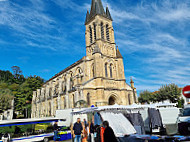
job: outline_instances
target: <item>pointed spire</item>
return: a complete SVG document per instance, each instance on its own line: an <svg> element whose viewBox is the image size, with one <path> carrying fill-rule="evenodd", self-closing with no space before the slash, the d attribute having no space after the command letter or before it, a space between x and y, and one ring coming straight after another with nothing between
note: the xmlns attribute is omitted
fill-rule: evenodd
<svg viewBox="0 0 190 142"><path fill-rule="evenodd" d="M96 10L96 4L95 0L92 0L91 8L90 12L90 16L94 15Z"/></svg>
<svg viewBox="0 0 190 142"><path fill-rule="evenodd" d="M106 8L106 14L107 18L113 21L113 20L110 13L108 6Z"/></svg>
<svg viewBox="0 0 190 142"><path fill-rule="evenodd" d="M130 78L130 83L134 83L133 79L132 78L131 76Z"/></svg>
<svg viewBox="0 0 190 142"><path fill-rule="evenodd" d="M90 13L88 17L86 17L85 25L89 20L90 22L90 18L91 19L97 15L100 15L105 17L111 20L112 20L112 18L108 8L106 9L106 13L105 11L101 0L92 0Z"/></svg>
<svg viewBox="0 0 190 142"><path fill-rule="evenodd" d="M132 89L135 89L134 84L134 82L131 76L130 80L132 80L130 82Z"/></svg>
<svg viewBox="0 0 190 142"><path fill-rule="evenodd" d="M119 58L123 58L119 50L118 46L117 45L116 53L116 57Z"/></svg>
<svg viewBox="0 0 190 142"><path fill-rule="evenodd" d="M87 10L86 18L85 23L87 23L90 15L89 12L89 10Z"/></svg>
<svg viewBox="0 0 190 142"><path fill-rule="evenodd" d="M105 15L105 13L101 0L96 0L96 7L95 5L96 9L96 14Z"/></svg>

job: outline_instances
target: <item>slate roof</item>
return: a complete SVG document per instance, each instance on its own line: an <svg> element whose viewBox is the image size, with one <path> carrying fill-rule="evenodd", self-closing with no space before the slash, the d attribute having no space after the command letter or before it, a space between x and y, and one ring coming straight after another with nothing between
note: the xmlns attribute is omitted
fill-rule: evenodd
<svg viewBox="0 0 190 142"><path fill-rule="evenodd" d="M116 57L119 58L123 58L117 46L116 53Z"/></svg>
<svg viewBox="0 0 190 142"><path fill-rule="evenodd" d="M105 16L103 17L110 19L108 20L113 20L109 11L108 6L106 9L106 13L103 7L102 2L101 0L92 0L91 9L89 14L89 12L88 10L86 16L85 25L87 23L93 18L97 15L98 15Z"/></svg>

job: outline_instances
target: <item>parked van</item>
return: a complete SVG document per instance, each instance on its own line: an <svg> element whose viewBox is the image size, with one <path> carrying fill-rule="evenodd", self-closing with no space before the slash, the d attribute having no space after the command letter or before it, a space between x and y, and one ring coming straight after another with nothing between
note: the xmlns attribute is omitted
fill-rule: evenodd
<svg viewBox="0 0 190 142"><path fill-rule="evenodd" d="M180 116L178 118L178 130L181 135L190 135L190 105L186 105L182 111L181 112Z"/></svg>

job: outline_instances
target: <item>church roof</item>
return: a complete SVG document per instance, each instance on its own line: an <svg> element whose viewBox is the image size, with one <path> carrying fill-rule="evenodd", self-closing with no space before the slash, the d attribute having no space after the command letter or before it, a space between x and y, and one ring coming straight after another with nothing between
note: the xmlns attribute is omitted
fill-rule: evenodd
<svg viewBox="0 0 190 142"><path fill-rule="evenodd" d="M112 18L108 7L106 7L106 14L108 18L108 19L113 20Z"/></svg>
<svg viewBox="0 0 190 142"><path fill-rule="evenodd" d="M85 58L83 56L83 58L74 63L60 72L56 74L51 78L44 83L45 84L56 78L64 73L68 71L74 67L80 64L84 61Z"/></svg>
<svg viewBox="0 0 190 142"><path fill-rule="evenodd" d="M92 0L91 9L89 14L89 11L87 11L86 20L85 19L85 24L88 22L97 15L100 15L105 17L111 20L112 20L112 19L111 15L107 6L106 11L106 13L102 4L102 1L100 0Z"/></svg>
<svg viewBox="0 0 190 142"><path fill-rule="evenodd" d="M87 23L90 15L88 9L87 11L85 23Z"/></svg>
<svg viewBox="0 0 190 142"><path fill-rule="evenodd" d="M118 47L117 46L116 53L116 57L119 58L123 58L120 52Z"/></svg>

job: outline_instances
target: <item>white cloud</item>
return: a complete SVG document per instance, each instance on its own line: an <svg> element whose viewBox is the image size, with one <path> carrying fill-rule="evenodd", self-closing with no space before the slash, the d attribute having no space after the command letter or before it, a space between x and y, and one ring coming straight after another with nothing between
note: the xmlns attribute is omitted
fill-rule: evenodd
<svg viewBox="0 0 190 142"><path fill-rule="evenodd" d="M24 46L28 45L30 47L34 47L47 49L54 50L54 51L61 46L62 42L63 42L67 41L63 38L66 36L62 34L63 29L55 19L46 13L45 12L47 8L45 2L41 0L31 0L27 2L31 4L27 5L24 6L14 2L15 1L10 1L0 7L0 25L8 27L11 32L12 30L11 35L20 38L19 42L11 43L13 42L6 41L2 41L7 44L12 45L12 44L20 46ZM64 47L61 48L64 49Z"/></svg>
<svg viewBox="0 0 190 142"><path fill-rule="evenodd" d="M125 67L127 76L135 76L135 83L138 90L148 90L155 91L162 85L171 83L175 83L182 87L189 84L190 77L188 75L190 72L189 63L190 61L189 56L190 52L189 33L188 23L190 22L190 3L187 1L176 1L178 0L170 1L169 0L163 1L157 1L157 3L153 1L151 3L145 0L140 4L129 9L125 8L129 11L124 10L116 11L117 7L111 6L112 10L118 14L123 13L124 14L120 17L115 16L116 22L119 26L119 30L116 34L117 39L116 41L119 45L120 49L123 54L123 56L127 58ZM124 15L130 14L135 16L129 17Z"/></svg>
<svg viewBox="0 0 190 142"><path fill-rule="evenodd" d="M130 76L133 76L137 90L157 90L162 85L168 83L176 83L182 86L188 83L190 79L188 75L190 72L189 64L190 44L188 40L190 36L189 32L190 12L190 4L187 0L183 1L177 0L152 1L146 0L142 0L141 3L131 6L130 8L124 5L125 4L118 6L118 0L116 4L112 3L108 3L109 8L114 21L115 27L116 41L124 57L125 61L126 77L129 83ZM76 50L75 53L81 52L81 42L75 41L76 40L69 41L69 37L73 36L72 31L84 37L84 31L80 30L83 28L69 28L73 25L66 26L67 23L63 23L54 17L46 13L47 8L46 3L42 0L30 0L31 5L28 7L19 5L13 1L10 1L6 3L2 3L0 7L0 25L7 27L13 31L12 33L14 37L21 37L21 42L16 43L4 40L0 38L0 42L3 45L8 45L12 46L16 45L22 47L36 47L45 49L49 49L52 51L59 52L63 50L71 50L66 48L72 46L72 50ZM90 4L86 2L80 5L73 0L52 0L51 2L55 3L60 9L60 11L63 10L61 14L66 17L68 21L76 24L82 26L84 21L76 19L73 21L66 16L74 16L73 13L78 16L85 13L87 9L90 9ZM70 15L64 15L66 11L70 11ZM49 69L43 70L45 73ZM104 2L105 7L107 2ZM84 17L85 20L85 15L81 15Z"/></svg>

